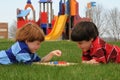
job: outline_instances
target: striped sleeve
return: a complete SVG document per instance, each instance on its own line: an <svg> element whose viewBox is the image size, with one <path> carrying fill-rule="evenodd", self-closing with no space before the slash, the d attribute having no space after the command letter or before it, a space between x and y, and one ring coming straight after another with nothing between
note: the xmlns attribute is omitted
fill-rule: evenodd
<svg viewBox="0 0 120 80"><path fill-rule="evenodd" d="M106 53L104 49L102 48L101 48L97 50L96 51L93 55L92 53L92 58L96 60L98 62L103 63L107 63L106 54L105 56Z"/></svg>
<svg viewBox="0 0 120 80"><path fill-rule="evenodd" d="M92 58L88 52L84 53L82 55L82 60L84 61L88 61L92 59Z"/></svg>
<svg viewBox="0 0 120 80"><path fill-rule="evenodd" d="M37 62L41 60L42 59L38 56L36 55L38 54L33 53L35 54L24 53L21 53L17 54L16 58L19 62L19 63L32 64L32 62Z"/></svg>
<svg viewBox="0 0 120 80"><path fill-rule="evenodd" d="M32 60L33 58L33 62L37 62L41 60L41 58L35 53L34 52L33 56Z"/></svg>
<svg viewBox="0 0 120 80"><path fill-rule="evenodd" d="M16 55L16 58L19 63L31 64L32 63L31 58L29 54L30 53L20 53Z"/></svg>

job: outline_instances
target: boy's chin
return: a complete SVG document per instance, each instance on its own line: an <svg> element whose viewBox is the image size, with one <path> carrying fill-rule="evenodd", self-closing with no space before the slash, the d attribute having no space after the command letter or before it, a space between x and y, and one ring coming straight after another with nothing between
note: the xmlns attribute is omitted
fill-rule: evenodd
<svg viewBox="0 0 120 80"><path fill-rule="evenodd" d="M83 52L87 52L89 50L83 49L82 50Z"/></svg>

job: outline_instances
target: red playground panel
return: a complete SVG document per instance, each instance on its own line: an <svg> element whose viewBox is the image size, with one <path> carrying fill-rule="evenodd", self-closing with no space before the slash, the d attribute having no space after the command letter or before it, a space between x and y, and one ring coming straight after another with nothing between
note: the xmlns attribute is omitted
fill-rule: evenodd
<svg viewBox="0 0 120 80"><path fill-rule="evenodd" d="M18 21L17 24L17 28L20 28L27 23L31 22L34 23L36 23L34 21L26 20L20 20L22 21Z"/></svg>
<svg viewBox="0 0 120 80"><path fill-rule="evenodd" d="M48 16L47 12L41 12L41 23L43 24L47 24L48 20L47 22L48 17L47 14Z"/></svg>
<svg viewBox="0 0 120 80"><path fill-rule="evenodd" d="M47 34L49 34L51 32L52 28L48 27L50 28L47 28Z"/></svg>

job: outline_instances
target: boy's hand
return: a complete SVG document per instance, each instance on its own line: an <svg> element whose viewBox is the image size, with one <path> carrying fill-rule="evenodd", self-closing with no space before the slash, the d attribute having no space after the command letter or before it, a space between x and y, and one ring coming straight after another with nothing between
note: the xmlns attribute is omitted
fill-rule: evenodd
<svg viewBox="0 0 120 80"><path fill-rule="evenodd" d="M55 50L51 52L53 55L60 56L62 55L62 52L59 50Z"/></svg>
<svg viewBox="0 0 120 80"><path fill-rule="evenodd" d="M99 62L98 62L94 59L93 59L89 61L82 61L82 63L93 64L99 64Z"/></svg>

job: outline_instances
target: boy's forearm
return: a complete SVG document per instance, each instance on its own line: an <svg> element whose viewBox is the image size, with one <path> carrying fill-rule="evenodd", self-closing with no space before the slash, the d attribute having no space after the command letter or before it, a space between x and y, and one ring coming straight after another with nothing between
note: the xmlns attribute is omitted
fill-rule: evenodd
<svg viewBox="0 0 120 80"><path fill-rule="evenodd" d="M41 60L41 62L47 62L51 60L53 56L53 54L51 53L47 54L49 55L44 56Z"/></svg>

